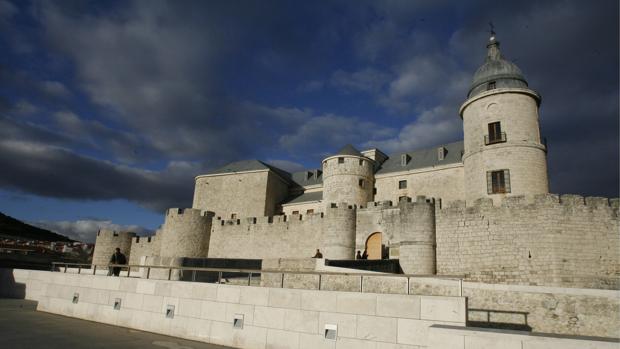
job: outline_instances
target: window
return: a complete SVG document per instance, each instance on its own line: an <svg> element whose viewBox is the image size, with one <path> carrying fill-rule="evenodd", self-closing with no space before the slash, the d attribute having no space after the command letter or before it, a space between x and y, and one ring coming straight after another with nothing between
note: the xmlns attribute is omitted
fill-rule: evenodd
<svg viewBox="0 0 620 349"><path fill-rule="evenodd" d="M292 215L298 215L299 213L299 212L297 209L296 211L292 211Z"/></svg>
<svg viewBox="0 0 620 349"><path fill-rule="evenodd" d="M491 90L496 88L496 82L494 81L490 81L492 82L489 82L487 86L487 90Z"/></svg>
<svg viewBox="0 0 620 349"><path fill-rule="evenodd" d="M506 170L487 171L487 188L488 194L509 193L511 192L510 183L510 175L509 170L505 169Z"/></svg>
<svg viewBox="0 0 620 349"><path fill-rule="evenodd" d="M237 218L237 214L236 213L232 213L231 215L231 219L236 219Z"/></svg>
<svg viewBox="0 0 620 349"><path fill-rule="evenodd" d="M408 154L402 154L401 157L401 166L406 166L408 163L410 159L410 158Z"/></svg>
<svg viewBox="0 0 620 349"><path fill-rule="evenodd" d="M408 202L410 201L408 196L400 196L399 198L399 202L404 202L402 201Z"/></svg>
<svg viewBox="0 0 620 349"><path fill-rule="evenodd" d="M504 132L502 132L500 122L494 122L488 124L488 135L485 140L485 144L487 145L496 143L505 142L506 141L506 137Z"/></svg>
<svg viewBox="0 0 620 349"><path fill-rule="evenodd" d="M345 163L344 162L344 157L339 157L338 159L338 163L341 164Z"/></svg>
<svg viewBox="0 0 620 349"><path fill-rule="evenodd" d="M359 187L363 188L365 187L365 183L364 179L359 179L358 183Z"/></svg>
<svg viewBox="0 0 620 349"><path fill-rule="evenodd" d="M310 214L314 213L314 209L308 209L306 212L306 214Z"/></svg>
<svg viewBox="0 0 620 349"><path fill-rule="evenodd" d="M399 189L406 189L407 187L407 182L406 180L403 180L399 181L398 185Z"/></svg>
<svg viewBox="0 0 620 349"><path fill-rule="evenodd" d="M377 188L375 188L377 187L373 188L373 195L376 195L377 193Z"/></svg>
<svg viewBox="0 0 620 349"><path fill-rule="evenodd" d="M364 162L364 160L362 159L359 160L359 165L362 166L363 166Z"/></svg>

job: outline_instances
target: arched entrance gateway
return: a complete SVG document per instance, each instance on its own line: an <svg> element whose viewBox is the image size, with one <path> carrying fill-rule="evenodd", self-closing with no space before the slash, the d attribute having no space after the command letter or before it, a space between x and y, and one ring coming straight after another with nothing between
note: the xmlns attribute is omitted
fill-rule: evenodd
<svg viewBox="0 0 620 349"><path fill-rule="evenodd" d="M375 232L367 238L365 247L368 255L368 259L382 259L382 234L379 232Z"/></svg>

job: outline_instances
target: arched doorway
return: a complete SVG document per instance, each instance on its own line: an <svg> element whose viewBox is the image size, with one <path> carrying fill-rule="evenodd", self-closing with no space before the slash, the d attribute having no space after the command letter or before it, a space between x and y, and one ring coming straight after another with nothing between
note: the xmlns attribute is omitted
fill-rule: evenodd
<svg viewBox="0 0 620 349"><path fill-rule="evenodd" d="M366 250L368 255L368 259L382 259L382 235L380 232L376 232L371 234L366 241Z"/></svg>

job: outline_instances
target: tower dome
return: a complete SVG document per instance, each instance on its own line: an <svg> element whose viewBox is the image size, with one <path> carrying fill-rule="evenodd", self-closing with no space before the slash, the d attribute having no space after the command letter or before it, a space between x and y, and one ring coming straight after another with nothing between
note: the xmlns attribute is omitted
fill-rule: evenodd
<svg viewBox="0 0 620 349"><path fill-rule="evenodd" d="M513 63L507 60L502 56L499 48L501 43L496 39L495 35L492 35L487 46L487 56L483 65L479 67L474 75L468 95L468 99L490 89L501 88L527 88L528 85L520 69Z"/></svg>

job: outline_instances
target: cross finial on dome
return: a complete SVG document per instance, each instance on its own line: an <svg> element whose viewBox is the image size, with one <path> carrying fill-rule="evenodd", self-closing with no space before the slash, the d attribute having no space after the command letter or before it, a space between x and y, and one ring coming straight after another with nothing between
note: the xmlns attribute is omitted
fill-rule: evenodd
<svg viewBox="0 0 620 349"><path fill-rule="evenodd" d="M490 35L489 42L487 45L488 50L487 55L487 60L497 60L501 58L501 54L499 48L499 44L500 44L496 37L496 31L495 33L493 22L489 22L490 30Z"/></svg>

